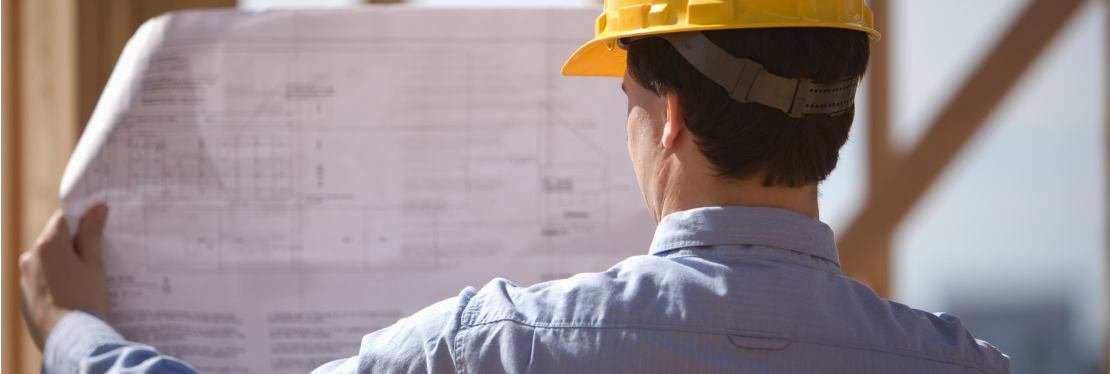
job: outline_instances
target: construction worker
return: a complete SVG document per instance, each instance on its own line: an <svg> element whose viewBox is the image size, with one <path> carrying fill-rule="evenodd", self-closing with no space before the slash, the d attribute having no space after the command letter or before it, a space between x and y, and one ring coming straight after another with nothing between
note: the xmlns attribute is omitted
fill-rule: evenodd
<svg viewBox="0 0 1110 374"><path fill-rule="evenodd" d="M317 373L408 372L561 372L956 373L1008 373L1009 359L988 343L976 340L955 316L932 314L879 298L871 289L842 275L832 231L819 220L817 185L832 172L853 121L855 89L866 69L870 44L880 39L864 0L609 0L596 24L596 37L572 55L562 70L565 75L621 76L628 101L627 146L649 212L659 225L647 255L630 258L601 273L585 274L524 288L498 278L478 290L472 288L363 338L359 355L320 366ZM45 344L44 371L104 373L193 373L190 367L147 346L126 341L93 313L108 314L108 296L98 247L108 208L99 205L82 218L76 238L71 238L60 213L50 221L35 247L21 259L25 317L40 347Z"/></svg>

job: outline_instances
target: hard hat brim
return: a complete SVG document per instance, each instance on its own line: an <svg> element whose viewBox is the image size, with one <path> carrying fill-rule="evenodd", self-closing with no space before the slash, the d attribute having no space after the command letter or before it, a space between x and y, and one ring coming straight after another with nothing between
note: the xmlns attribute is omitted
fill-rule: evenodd
<svg viewBox="0 0 1110 374"><path fill-rule="evenodd" d="M577 51L573 53L561 69L562 76L598 76L623 77L626 69L626 52L618 48L610 48L606 46L606 40L595 39L580 47Z"/></svg>
<svg viewBox="0 0 1110 374"><path fill-rule="evenodd" d="M669 32L690 31L701 31L721 29L755 28L792 27L826 27L858 30L868 33L870 42L874 43L879 40L880 34L873 29L832 24L820 24L809 23L796 25L746 25L745 27L727 26L687 27L682 30L664 30L653 32L641 32L595 38L577 49L568 59L561 69L561 74L565 76L597 76L624 77L627 53L614 45L617 38L660 34Z"/></svg>

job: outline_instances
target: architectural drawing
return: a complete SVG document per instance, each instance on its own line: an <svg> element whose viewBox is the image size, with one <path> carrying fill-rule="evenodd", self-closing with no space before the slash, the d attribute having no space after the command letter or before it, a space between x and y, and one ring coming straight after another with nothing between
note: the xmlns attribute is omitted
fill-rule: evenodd
<svg viewBox="0 0 1110 374"><path fill-rule="evenodd" d="M588 37L577 24L593 22L594 10L367 9L344 11L241 13L235 11L173 14L147 23L129 44L78 147L63 184L63 204L69 220L93 202L105 201L112 211L104 249L113 291L114 312L146 319L113 319L127 336L182 355L184 360L214 372L296 372L357 352L358 331L368 333L461 290L503 276L525 285L604 268L628 256L645 253L654 228L644 209L625 149L624 100L614 79L585 80L558 76L561 59ZM215 328L236 339L151 334L149 329ZM512 39L488 26L505 17L528 20ZM275 332L293 328L347 331L352 333L293 335ZM325 343L334 350L301 349ZM327 310L309 310L305 305L330 305ZM339 317L305 320L307 315ZM469 28L457 28L459 16Z"/></svg>

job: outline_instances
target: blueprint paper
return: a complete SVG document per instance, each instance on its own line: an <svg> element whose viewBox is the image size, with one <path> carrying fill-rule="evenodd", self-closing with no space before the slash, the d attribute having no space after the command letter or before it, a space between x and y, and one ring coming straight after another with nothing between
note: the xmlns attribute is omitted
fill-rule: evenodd
<svg viewBox="0 0 1110 374"><path fill-rule="evenodd" d="M644 206L625 147L625 103L617 78L561 77L558 72L566 57L591 36L598 9L469 9L369 8L348 10L263 12L214 11L176 13L147 22L127 45L68 166L62 185L62 204L71 228L76 229L79 215L95 202L106 202L111 210L103 248L112 300L111 323L128 339L150 344L209 373L304 373L327 361L357 355L361 337L432 304L502 277L524 286L580 273L601 271L630 256L646 254L655 227Z"/></svg>

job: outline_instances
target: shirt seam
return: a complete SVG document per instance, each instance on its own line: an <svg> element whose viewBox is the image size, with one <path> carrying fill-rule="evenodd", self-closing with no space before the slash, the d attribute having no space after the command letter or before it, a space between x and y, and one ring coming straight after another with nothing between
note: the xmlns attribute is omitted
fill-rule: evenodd
<svg viewBox="0 0 1110 374"><path fill-rule="evenodd" d="M459 332L456 333L455 340L455 347L456 355L454 361L457 374L458 373L463 374L468 372L464 364L463 357L466 351L465 344L463 344L467 333L468 333L468 328L461 328Z"/></svg>
<svg viewBox="0 0 1110 374"><path fill-rule="evenodd" d="M762 246L779 250L786 250L803 253L824 259L829 261L838 262L838 258L825 255L812 253L808 251L796 249L801 247L793 248L780 244L785 240L777 240L766 238L769 242L755 242L731 240L718 242L702 239L675 239L657 246L653 248L652 254L663 252L669 250L693 247L716 245L749 245ZM719 239L724 237L711 237L708 239Z"/></svg>
<svg viewBox="0 0 1110 374"><path fill-rule="evenodd" d="M745 254L742 256L728 257L722 259L743 258L757 258L787 264L803 266L835 275L842 275L842 273L829 269L824 269L816 265L812 265L783 259L770 256L755 254ZM680 258L691 258L689 257L700 258L711 260L715 258L713 257L696 254L670 254L672 255L659 256L667 259ZM836 266L836 270L840 270L840 266ZM824 259L820 260L829 261Z"/></svg>
<svg viewBox="0 0 1110 374"><path fill-rule="evenodd" d="M729 212L725 212L724 209L717 211L710 210L704 211L705 208L699 208L683 211L687 214L698 210L698 216L705 217L712 216L714 219L727 220L731 222L735 222L735 217L740 216L744 217L771 218L784 224L790 224L799 226L810 231L817 231L812 228L820 222L811 222L805 220L814 220L807 217L806 218L798 217L798 213L791 212L793 216L784 216L780 214L770 214L756 211L752 211L750 207L742 207L743 209ZM778 212L790 212L784 209L771 208ZM804 222L804 224L797 224L800 222ZM722 209L727 207L718 207ZM680 219L676 217L676 220Z"/></svg>
<svg viewBox="0 0 1110 374"><path fill-rule="evenodd" d="M510 322L534 328L559 329L582 328L613 329L641 329L659 331L671 331L725 335L732 333L753 333L779 337L792 341L838 347L847 347L875 351L943 362L963 366L993 373L997 372L993 365L980 364L966 359L897 348L881 347L865 344L837 341L831 341L803 335L778 334L761 331L747 330L728 330L724 332L715 329L673 325L624 323L605 325L595 325L579 323L531 323L508 317L503 317L468 325L467 329L504 322Z"/></svg>
<svg viewBox="0 0 1110 374"><path fill-rule="evenodd" d="M825 237L820 235L800 235L793 231L776 228L750 227L721 227L703 228L699 229L701 225L697 225L693 223L688 223L678 227L686 231L703 232L707 231L718 232L731 232L758 231L774 233L792 237L796 239L818 242L822 244L829 245L834 244ZM687 229L686 225L699 227L694 229ZM735 222L738 223L746 223L744 222Z"/></svg>
<svg viewBox="0 0 1110 374"><path fill-rule="evenodd" d="M781 244L783 242L795 245L801 248L806 248L810 246L800 242L785 238L777 238L773 236L767 236L754 234L742 236L748 238L762 239L771 243L780 242L775 244L759 243L752 243L738 235L716 235L703 231L699 231L696 239L672 238L665 238L660 241L658 245L654 246L653 251L659 251L699 245L726 245L730 244L747 245L758 245L783 249L792 250L809 254L810 253L789 248ZM718 243L707 243L711 239L730 239L729 241ZM836 252L834 243L831 250L835 254ZM814 254L813 255L824 258L825 256ZM669 246L679 245L682 247L671 247ZM823 243L822 244L829 245L829 243Z"/></svg>
<svg viewBox="0 0 1110 374"><path fill-rule="evenodd" d="M460 327L455 336L455 347L456 353L455 360L456 372L461 373L469 372L465 366L465 361L464 357L466 353L465 343L464 345L465 338L471 327L476 326L473 321L477 319L480 314L480 310L484 300L477 298L477 293L469 298L466 306L460 315Z"/></svg>
<svg viewBox="0 0 1110 374"><path fill-rule="evenodd" d="M790 234L820 241L825 241L825 237L829 235L830 231L826 225L820 229L814 226L824 223L816 222L807 222L801 223L797 217L784 217L776 215L747 212L712 212L708 214L699 214L700 217L683 217L685 219L675 218L676 223L668 223L668 230L673 226L676 228L685 227L689 225L696 226L701 226L709 221L729 223L743 223L747 224L754 219L768 218L775 224L797 228L806 233L806 235L799 235L795 233ZM712 231L723 230L728 230L728 228L714 229ZM704 219L706 221L698 221L696 218ZM728 217L730 216L741 216L739 217Z"/></svg>

